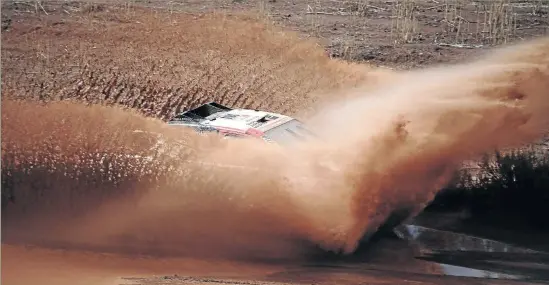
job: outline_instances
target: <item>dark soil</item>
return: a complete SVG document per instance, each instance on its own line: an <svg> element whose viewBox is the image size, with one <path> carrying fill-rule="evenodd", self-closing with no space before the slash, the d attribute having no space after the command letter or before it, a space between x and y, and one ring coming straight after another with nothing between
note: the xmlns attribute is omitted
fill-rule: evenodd
<svg viewBox="0 0 549 285"><path fill-rule="evenodd" d="M305 37L318 37L330 56L399 69L404 69L459 61L476 55L483 50L495 46L549 34L549 3L545 1L529 1L519 0L485 1L430 0L424 1L391 1L373 0L369 1L317 0L223 0L209 1L187 0L170 1L151 0L147 1L109 1L111 5L117 5L130 11L133 6L140 5L158 9L166 9L173 12L202 13L214 11L220 13L257 13L270 19L277 24L298 32ZM104 1L43 1L38 7L34 1L4 1L2 9L2 30L9 29L12 19L31 14L56 14L67 15L75 13L99 11L109 8ZM410 16L396 16L405 13Z"/></svg>

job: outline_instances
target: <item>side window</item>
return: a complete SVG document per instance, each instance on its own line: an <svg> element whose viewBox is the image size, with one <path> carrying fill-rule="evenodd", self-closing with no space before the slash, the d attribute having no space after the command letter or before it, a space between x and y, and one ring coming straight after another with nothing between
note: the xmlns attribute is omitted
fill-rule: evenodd
<svg viewBox="0 0 549 285"><path fill-rule="evenodd" d="M305 128L300 121L294 119L284 124L269 130L265 134L268 138L274 141L281 142L303 141L316 137L313 132L310 131Z"/></svg>
<svg viewBox="0 0 549 285"><path fill-rule="evenodd" d="M296 128L300 131L307 135L307 136L316 137L318 136L311 131L304 127L303 124L299 124L295 126L297 127Z"/></svg>
<svg viewBox="0 0 549 285"><path fill-rule="evenodd" d="M293 136L301 140L303 140L307 138L300 134L299 134L293 130L289 128L284 129L288 132Z"/></svg>

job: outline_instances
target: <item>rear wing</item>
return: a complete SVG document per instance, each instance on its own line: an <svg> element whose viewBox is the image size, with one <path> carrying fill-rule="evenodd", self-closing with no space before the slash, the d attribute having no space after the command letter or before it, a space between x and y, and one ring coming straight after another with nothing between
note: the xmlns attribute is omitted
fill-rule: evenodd
<svg viewBox="0 0 549 285"><path fill-rule="evenodd" d="M233 109L226 106L213 102L209 102L202 105L193 109L180 113L170 120L172 122L182 121L189 122L199 122L216 113L229 111Z"/></svg>

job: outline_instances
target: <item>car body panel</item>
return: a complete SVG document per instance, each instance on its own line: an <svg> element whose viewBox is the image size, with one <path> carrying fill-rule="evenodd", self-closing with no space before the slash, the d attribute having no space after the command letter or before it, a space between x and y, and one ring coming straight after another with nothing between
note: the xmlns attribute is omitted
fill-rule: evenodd
<svg viewBox="0 0 549 285"><path fill-rule="evenodd" d="M249 109L233 109L214 102L210 102L193 109L180 113L167 123L174 126L190 127L201 133L208 132L216 132L228 137L252 137L261 138L266 141L271 142L275 141L284 144L314 137L314 133L307 129L303 123L292 117L276 113Z"/></svg>

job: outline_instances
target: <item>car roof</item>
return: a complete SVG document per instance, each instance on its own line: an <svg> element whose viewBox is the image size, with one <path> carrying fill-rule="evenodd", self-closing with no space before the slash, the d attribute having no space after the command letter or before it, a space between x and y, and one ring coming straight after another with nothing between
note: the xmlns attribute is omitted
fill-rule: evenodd
<svg viewBox="0 0 549 285"><path fill-rule="evenodd" d="M251 128L264 132L290 121L294 118L284 115L271 112L248 109L231 109L229 110L219 111L208 116L194 119L173 119L168 122L171 124L209 126L215 128L226 129L244 132Z"/></svg>

